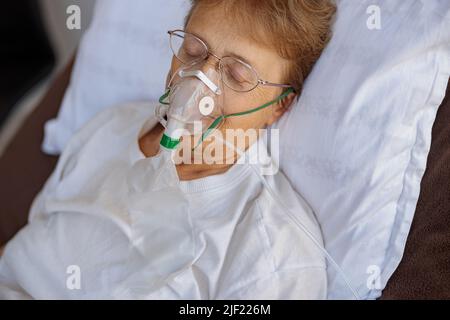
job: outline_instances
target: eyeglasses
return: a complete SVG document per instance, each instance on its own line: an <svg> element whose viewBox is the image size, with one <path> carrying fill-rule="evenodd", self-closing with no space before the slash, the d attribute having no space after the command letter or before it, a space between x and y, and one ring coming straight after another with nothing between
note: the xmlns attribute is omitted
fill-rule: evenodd
<svg viewBox="0 0 450 320"><path fill-rule="evenodd" d="M219 68L224 84L231 89L238 92L248 92L253 90L260 85L265 86L272 86L286 88L291 88L291 85L273 83L260 79L257 72L252 66L241 60L235 57L227 56L221 58L210 52L208 47L205 42L196 36L181 30L167 31L170 36L170 47L175 57L183 64L192 65L205 60L211 55L217 59L219 63Z"/></svg>

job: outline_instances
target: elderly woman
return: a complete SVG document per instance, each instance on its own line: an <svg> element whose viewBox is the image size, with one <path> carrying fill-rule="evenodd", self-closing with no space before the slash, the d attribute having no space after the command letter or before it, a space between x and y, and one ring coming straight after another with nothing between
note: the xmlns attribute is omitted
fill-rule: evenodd
<svg viewBox="0 0 450 320"><path fill-rule="evenodd" d="M322 238L320 229L309 206L292 188L281 172L273 171L266 179L273 189L269 191L253 168L262 169L261 150L265 151L263 159L269 157L264 139L258 134L251 139L244 135L247 131L267 128L283 116L301 91L303 82L328 42L335 5L329 0L194 0L183 30L168 31L174 55L167 82L168 91L159 99L164 107L146 103L136 103L108 109L97 116L74 136L60 158L58 165L33 204L28 225L9 242L0 263L0 298L64 298L213 299L321 299L327 296L326 260L312 240L287 216L287 206L320 244ZM177 115L183 116L192 101L201 111L200 134L188 130L176 137L169 131L170 123L184 123ZM168 166L160 160L163 148L177 150ZM199 150L211 150L211 144L217 147L198 161L184 161L194 159ZM243 157L256 160L252 165L238 161ZM231 140L226 134L231 130L236 133ZM278 194L279 201L274 201L273 190ZM221 146L232 151L220 153ZM235 138L246 141L239 145Z"/></svg>

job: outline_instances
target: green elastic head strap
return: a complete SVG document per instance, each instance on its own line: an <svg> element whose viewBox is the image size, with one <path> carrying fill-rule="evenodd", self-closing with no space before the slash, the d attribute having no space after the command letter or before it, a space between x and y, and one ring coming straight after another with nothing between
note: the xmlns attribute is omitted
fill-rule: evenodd
<svg viewBox="0 0 450 320"><path fill-rule="evenodd" d="M227 118L238 116L247 115L261 110L270 106L275 103L280 101L286 97L291 93L295 91L294 88L290 88L273 100L266 103L260 106L246 111L234 113L226 115L222 115L216 118L213 122L208 128L202 135L200 140L197 144L193 149L197 148L199 144L203 142L215 128L217 128L222 121ZM159 98L159 103L166 105L170 104L164 101L170 94L170 90L167 90L166 93ZM173 147L178 144L179 140L175 141L170 141L170 146ZM165 139L164 135L162 139ZM168 136L166 139L167 140Z"/></svg>
<svg viewBox="0 0 450 320"><path fill-rule="evenodd" d="M222 115L215 119L213 122L203 134L200 140L197 144L194 149L197 148L200 143L202 143L211 132L212 131L219 126L219 125L224 119L237 116L247 115L259 111L272 105L280 101L295 91L294 88L291 87L283 93L273 100L266 103L260 106L246 111L234 113L226 115Z"/></svg>
<svg viewBox="0 0 450 320"><path fill-rule="evenodd" d="M168 90L159 98L159 103L163 104L164 105L169 105L169 103L164 101L169 95L170 93L170 89L166 89Z"/></svg>

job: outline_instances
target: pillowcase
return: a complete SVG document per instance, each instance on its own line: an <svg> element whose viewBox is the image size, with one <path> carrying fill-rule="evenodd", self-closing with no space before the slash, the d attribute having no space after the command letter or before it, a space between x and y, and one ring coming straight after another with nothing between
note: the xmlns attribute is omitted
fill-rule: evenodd
<svg viewBox="0 0 450 320"><path fill-rule="evenodd" d="M190 1L164 0L137 0L132 2L117 0L97 0L92 21L82 38L77 54L70 82L57 118L47 122L45 126L44 140L42 148L45 153L56 155L60 154L67 142L78 129L101 110L123 103L134 101L156 100L165 92L165 79L170 66L172 55L169 44L167 31L183 26L184 18L190 5Z"/></svg>
<svg viewBox="0 0 450 320"><path fill-rule="evenodd" d="M311 205L321 225L326 248L349 277L353 286L362 298L377 298L401 260L417 202L431 142L431 132L437 110L444 97L450 71L450 4L437 1L387 1L339 1L338 14L333 38L308 79L299 102L276 126L280 128L281 150L280 155L281 167L296 188ZM329 287L329 298L337 298L348 292L330 268ZM377 4L381 17L381 30L369 29L366 23L374 10L373 3Z"/></svg>
<svg viewBox="0 0 450 320"><path fill-rule="evenodd" d="M338 0L338 11L333 38L306 82L300 101L273 127L280 129L280 166L295 188L311 205L322 228L326 249L341 267L360 296L366 299L377 298L401 260L416 206L431 141L431 131L437 110L443 98L450 71L450 5L443 1L359 1ZM43 150L52 154L59 154L74 132L101 110L125 102L141 100L156 100L164 90L164 84L171 57L166 30L181 27L189 5L188 1L158 1L134 0L132 6L121 0L98 0L93 21L80 46L70 85L67 91L58 117L46 123ZM329 298L353 298L331 266L329 270Z"/></svg>

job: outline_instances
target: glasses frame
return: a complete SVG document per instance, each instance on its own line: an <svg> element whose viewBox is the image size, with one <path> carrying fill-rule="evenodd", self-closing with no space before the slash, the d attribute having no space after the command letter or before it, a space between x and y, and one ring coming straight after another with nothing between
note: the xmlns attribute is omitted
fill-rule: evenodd
<svg viewBox="0 0 450 320"><path fill-rule="evenodd" d="M170 46L173 53L177 60L184 64L187 64L179 58L172 45L172 37L176 36L180 38L180 35L176 34L177 32L194 37L197 40L203 45L206 50L206 56L202 59L205 60L210 56L211 56L218 60L219 65L219 69L222 75L222 60L225 58L230 58L235 60L243 64L251 70L255 75L257 82L251 89L247 90L238 90L231 87L224 81L225 85L232 90L238 92L249 92L255 89L259 86L268 86L284 88L293 88L293 86L288 84L284 84L274 83L260 78L257 71L254 67L238 58L231 56L226 56L220 57L211 52L207 44L200 38L194 34L185 31L180 29L167 31L170 37ZM185 38L183 35L183 39Z"/></svg>

